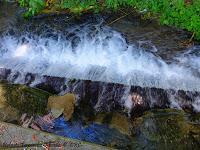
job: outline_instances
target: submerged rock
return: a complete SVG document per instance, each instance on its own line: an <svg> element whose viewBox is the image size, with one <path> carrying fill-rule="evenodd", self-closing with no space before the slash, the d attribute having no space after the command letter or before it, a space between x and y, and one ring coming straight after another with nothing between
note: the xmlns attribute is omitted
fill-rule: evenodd
<svg viewBox="0 0 200 150"><path fill-rule="evenodd" d="M60 135L67 136L100 144L110 146L108 147L123 149L173 149L177 146L177 149L197 149L200 145L200 114L192 114L186 113L182 110L170 109L155 109L157 110L146 111L141 117L130 118L118 112L101 113L96 114L93 118L86 119L90 121L82 123L83 119L73 119L69 122L66 122L62 116L56 119L54 128L52 132Z"/></svg>
<svg viewBox="0 0 200 150"><path fill-rule="evenodd" d="M75 98L75 96L76 95L68 93L70 94L66 94L63 96L50 96L48 100L48 107L51 111L54 117L57 118L63 113L64 116L67 121L70 120L74 112Z"/></svg>
<svg viewBox="0 0 200 150"><path fill-rule="evenodd" d="M19 120L20 116L22 113L26 113L30 115L42 115L46 113L46 109L45 109L47 104L47 100L50 94L44 91L38 89L32 88L26 87L28 86L10 84L6 82L0 81L0 120L2 121L6 121L11 122L9 121Z"/></svg>
<svg viewBox="0 0 200 150"><path fill-rule="evenodd" d="M191 115L178 110L172 109L165 109L163 110L154 110L147 112L141 117L134 119L133 124L133 134L134 140L138 141L136 142L138 143L133 146L138 148L159 149L174 149L176 146L176 149L198 149L200 146L200 123L199 121L195 121L195 122L190 119ZM199 116L198 114L194 114L191 116Z"/></svg>
<svg viewBox="0 0 200 150"><path fill-rule="evenodd" d="M119 131L123 134L130 135L131 123L129 121L128 117L125 116L125 115L115 112L111 112L113 113L103 113L97 114L97 116L95 118L94 122L100 124L106 124L111 128L117 129Z"/></svg>

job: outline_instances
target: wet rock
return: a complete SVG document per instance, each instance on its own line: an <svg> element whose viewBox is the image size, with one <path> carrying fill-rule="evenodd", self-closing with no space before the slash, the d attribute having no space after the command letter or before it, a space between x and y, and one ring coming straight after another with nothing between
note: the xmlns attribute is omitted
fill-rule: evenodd
<svg viewBox="0 0 200 150"><path fill-rule="evenodd" d="M97 114L97 116L95 118L94 122L96 123L103 124L107 124L110 128L114 128L121 132L123 134L130 135L131 124L130 123L128 117L122 114L115 112L111 113L103 113Z"/></svg>
<svg viewBox="0 0 200 150"><path fill-rule="evenodd" d="M50 96L48 100L48 109L52 110L51 111L51 112L55 118L57 118L63 113L64 116L67 121L70 120L74 112L75 100L75 96L76 95L68 93L70 94L67 94L63 96Z"/></svg>
<svg viewBox="0 0 200 150"><path fill-rule="evenodd" d="M135 140L137 140L138 144L136 144L136 147L140 147L151 149L174 149L175 146L177 150L178 149L198 149L200 145L199 140L200 142L200 124L199 122L195 122L189 119L190 115L178 110L172 109L165 109L163 110L154 110L147 112L141 117L135 118L132 124L133 124L133 136Z"/></svg>
<svg viewBox="0 0 200 150"><path fill-rule="evenodd" d="M4 80L8 78L8 77L11 72L11 70L3 68L0 68L0 80Z"/></svg>
<svg viewBox="0 0 200 150"><path fill-rule="evenodd" d="M14 108L10 106L7 104L7 100L5 96L6 91L3 89L2 85L0 85L0 121L7 121L9 122L15 120L17 118L19 118L18 111Z"/></svg>
<svg viewBox="0 0 200 150"><path fill-rule="evenodd" d="M36 114L40 115L45 114L46 110L47 100L50 94L41 90L33 88L30 88L26 86L20 85L9 84L6 82L0 81L0 117L1 115L0 120L3 121L9 121L19 120L20 114L25 113L32 115L36 115Z"/></svg>
<svg viewBox="0 0 200 150"><path fill-rule="evenodd" d="M19 115L19 111L16 109L12 107L8 106L7 106L3 108L0 108L0 121L4 121L9 122L17 121L20 117Z"/></svg>
<svg viewBox="0 0 200 150"><path fill-rule="evenodd" d="M36 74L16 72L8 69L2 68L0 70L0 79L6 80L12 83L26 84L28 86L35 87L49 92L55 94L63 95L67 93L73 93L78 96L77 102L81 112L84 113L81 109L87 107L88 109L87 116L93 115L97 112L111 112L115 110L123 112L125 107L129 108L128 113L134 116L140 116L143 112L152 108L167 108L171 107L181 109L188 109L191 111L198 111L199 106L198 101L200 92L184 91L177 91L170 89L166 90L158 88L150 88L148 87L144 88L136 86L129 86L120 84L101 82L97 82L86 80L69 79L57 77L47 76L41 76ZM128 102L129 97L135 94L137 94L142 97L142 101L132 101ZM125 105L127 101L129 105Z"/></svg>
<svg viewBox="0 0 200 150"><path fill-rule="evenodd" d="M190 38L191 35L187 32L180 29L175 28L167 26L163 26L159 24L156 20L143 19L142 16L137 13L132 13L131 15L127 15L127 16L117 21L110 25L110 26L124 35L129 43L134 43L139 46L138 47L151 52L161 57L167 61L170 62L174 56L183 51L187 48L185 45L181 44L184 41ZM106 22L111 22L117 18L118 18L123 15L124 11L128 13L131 10L127 9L122 12L117 12L113 14L111 13L110 17L107 17L110 15L106 14L107 20L106 18Z"/></svg>
<svg viewBox="0 0 200 150"><path fill-rule="evenodd" d="M39 82L35 84L34 82L35 88L36 87L43 90L47 91L51 93L56 94L60 93L60 91L62 91L64 87L65 83L65 78L54 77L46 76L42 76L44 77L39 77ZM32 81L33 84L34 81ZM31 84L30 82L29 86Z"/></svg>
<svg viewBox="0 0 200 150"><path fill-rule="evenodd" d="M6 99L4 96L6 92L3 88L4 87L0 86L0 108L3 108L7 106Z"/></svg>
<svg viewBox="0 0 200 150"><path fill-rule="evenodd" d="M44 147L46 147L46 149L58 149L77 150L87 150L85 149L91 150L95 149L96 150L106 150L111 148L104 147L99 145L88 143L81 141L59 136L40 131L32 130L33 129L23 128L12 124L1 122L0 123L0 145L1 149L22 149L26 148L35 149L45 149Z"/></svg>

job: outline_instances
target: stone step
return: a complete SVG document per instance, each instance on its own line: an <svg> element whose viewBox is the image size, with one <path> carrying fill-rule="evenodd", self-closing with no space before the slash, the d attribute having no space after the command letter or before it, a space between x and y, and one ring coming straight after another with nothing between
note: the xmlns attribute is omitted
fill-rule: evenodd
<svg viewBox="0 0 200 150"><path fill-rule="evenodd" d="M36 149L45 149L45 147L47 147L46 149L63 149L72 150L70 149L77 150L104 150L113 149L111 148L110 148L94 144L82 141L72 139L59 136L53 134L40 131L32 130L34 129L24 128L13 124L2 122L0 122L0 148L7 149L22 149L27 148Z"/></svg>

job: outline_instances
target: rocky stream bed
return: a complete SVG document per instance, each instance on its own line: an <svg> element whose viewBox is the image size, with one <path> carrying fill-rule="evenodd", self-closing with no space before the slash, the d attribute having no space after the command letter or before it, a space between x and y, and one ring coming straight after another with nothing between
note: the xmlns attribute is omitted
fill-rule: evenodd
<svg viewBox="0 0 200 150"><path fill-rule="evenodd" d="M47 15L39 16L29 20L24 20L21 16L23 10L13 3L0 3L0 119L0 146L4 147L12 144L20 146L40 143L41 141L50 142L52 138L66 143L74 145L79 145L76 149L109 149L113 148L120 149L195 149L200 149L200 60L200 47L198 42L194 41L188 45L182 44L191 36L187 32L173 28L159 25L155 20L144 20L140 15L133 13L111 24L110 23L124 13L107 13L99 15L84 14L81 18L68 15ZM38 141L14 140L9 139L14 135L18 136L37 134L42 134ZM51 135L45 139L46 133L40 131L48 132L72 139L66 139ZM26 129L13 125L17 125L41 131ZM94 143L105 147L90 144L81 141ZM53 119L47 116L53 114ZM8 127L9 135L5 132Z"/></svg>

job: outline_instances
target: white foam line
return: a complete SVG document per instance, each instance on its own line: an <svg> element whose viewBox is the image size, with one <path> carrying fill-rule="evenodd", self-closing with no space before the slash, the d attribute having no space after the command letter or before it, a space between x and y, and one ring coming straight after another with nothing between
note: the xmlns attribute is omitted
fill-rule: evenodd
<svg viewBox="0 0 200 150"><path fill-rule="evenodd" d="M155 56L152 53L143 51L137 48L133 45L128 45L123 37L117 32L105 29L97 33L93 38L89 38L85 32L77 32L75 37L79 39L76 47L73 47L72 40L67 40L61 36L56 40L50 37L48 38L35 37L34 39L26 37L27 42L25 43L19 38L11 36L5 36L0 38L0 67L25 72L36 73L42 75L46 75L70 78L82 79L96 81L119 83L129 85L134 85L144 87L155 87L165 89L173 89L177 90L179 89L189 91L200 91L200 77L195 73L193 68L195 67L198 73L200 66L200 58L196 56L190 55L181 59L187 63L189 59L194 61L189 61L188 66L180 65L174 63L170 64L166 64L162 59Z"/></svg>

